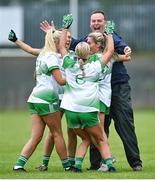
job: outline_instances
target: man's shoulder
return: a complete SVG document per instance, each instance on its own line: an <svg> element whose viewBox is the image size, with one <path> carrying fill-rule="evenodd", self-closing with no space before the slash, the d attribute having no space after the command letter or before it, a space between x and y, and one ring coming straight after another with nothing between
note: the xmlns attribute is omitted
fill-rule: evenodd
<svg viewBox="0 0 155 180"><path fill-rule="evenodd" d="M122 38L118 33L114 32L113 33L112 35L114 40L117 39L122 39Z"/></svg>

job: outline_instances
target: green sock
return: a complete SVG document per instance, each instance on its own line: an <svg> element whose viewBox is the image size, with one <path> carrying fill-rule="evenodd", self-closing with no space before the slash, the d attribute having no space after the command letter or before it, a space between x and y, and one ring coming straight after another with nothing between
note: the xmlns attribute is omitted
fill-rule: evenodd
<svg viewBox="0 0 155 180"><path fill-rule="evenodd" d="M73 166L75 163L75 158L73 157L68 156L68 159L71 165Z"/></svg>
<svg viewBox="0 0 155 180"><path fill-rule="evenodd" d="M50 157L51 156L45 155L43 157L43 165L48 166L49 161Z"/></svg>
<svg viewBox="0 0 155 180"><path fill-rule="evenodd" d="M19 166L24 167L24 166L26 163L28 159L25 157L21 155L20 156L16 164L16 166Z"/></svg>
<svg viewBox="0 0 155 180"><path fill-rule="evenodd" d="M82 169L82 165L83 159L82 157L76 157L75 160L75 167L81 170Z"/></svg>
<svg viewBox="0 0 155 180"><path fill-rule="evenodd" d="M104 159L102 159L101 162L102 164L106 164Z"/></svg>
<svg viewBox="0 0 155 180"><path fill-rule="evenodd" d="M63 168L66 169L64 168L69 168L71 165L68 159L63 159L65 160L61 160Z"/></svg>
<svg viewBox="0 0 155 180"><path fill-rule="evenodd" d="M113 163L112 160L114 159L110 158L106 158L108 159L104 159L105 164L109 167L107 168L112 167L113 167Z"/></svg>

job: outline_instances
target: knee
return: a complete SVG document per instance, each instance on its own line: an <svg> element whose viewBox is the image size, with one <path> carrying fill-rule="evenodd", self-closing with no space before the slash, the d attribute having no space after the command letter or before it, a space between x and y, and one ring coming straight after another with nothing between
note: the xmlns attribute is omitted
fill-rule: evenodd
<svg viewBox="0 0 155 180"><path fill-rule="evenodd" d="M82 141L86 146L90 146L91 142L90 138L83 138Z"/></svg>
<svg viewBox="0 0 155 180"><path fill-rule="evenodd" d="M63 137L62 131L60 130L54 130L52 135L54 139L59 137Z"/></svg>
<svg viewBox="0 0 155 180"><path fill-rule="evenodd" d="M105 141L103 137L96 137L95 140L97 145L99 145L101 143L105 143Z"/></svg>
<svg viewBox="0 0 155 180"><path fill-rule="evenodd" d="M53 133L49 132L48 134L48 138L53 139Z"/></svg>
<svg viewBox="0 0 155 180"><path fill-rule="evenodd" d="M76 135L73 129L69 128L68 127L67 131L69 138L71 136L72 137L76 137Z"/></svg>
<svg viewBox="0 0 155 180"><path fill-rule="evenodd" d="M42 139L43 135L33 135L31 138L32 141L34 145L39 144Z"/></svg>

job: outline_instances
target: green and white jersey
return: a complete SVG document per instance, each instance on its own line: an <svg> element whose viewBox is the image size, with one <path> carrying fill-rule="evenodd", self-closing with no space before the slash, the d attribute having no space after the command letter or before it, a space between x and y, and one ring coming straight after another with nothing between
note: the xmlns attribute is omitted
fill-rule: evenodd
<svg viewBox="0 0 155 180"><path fill-rule="evenodd" d="M112 58L107 65L106 63L106 67L104 71L104 73L103 71L100 75L99 82L99 100L104 103L107 107L110 107L111 101L111 92L112 94L111 87L111 80L112 66L114 61ZM92 60L94 61L99 58L100 59L102 59L102 55L101 53L97 53L93 55L91 59Z"/></svg>
<svg viewBox="0 0 155 180"><path fill-rule="evenodd" d="M54 53L47 53L44 55L40 54L37 59L36 62L36 86L34 87L32 92L29 98L28 97L28 102L33 103L47 103L45 104L52 103L57 103L58 99L59 101L58 94L59 90L59 86L54 77L52 76L51 71L54 69L60 68L59 62L59 58L58 54Z"/></svg>
<svg viewBox="0 0 155 180"><path fill-rule="evenodd" d="M78 58L74 55L76 54L72 52L64 57L63 66L65 70L66 78L67 83L65 87L65 91L62 99L61 106L63 108L70 111L77 112L92 112L99 111L99 99L98 92L99 88L98 83L100 75L100 73L104 70L105 66L100 60L99 58L94 61L89 61L84 65L83 66L84 76L78 62Z"/></svg>
<svg viewBox="0 0 155 180"><path fill-rule="evenodd" d="M111 103L111 96L112 92L111 88L111 84L112 68L114 62L115 62L114 58L111 58L111 59L108 64L105 65L108 67L108 71L107 69L106 73L101 73L99 84L99 97L100 101L104 103L107 107L110 107ZM102 56L101 54L98 56Z"/></svg>

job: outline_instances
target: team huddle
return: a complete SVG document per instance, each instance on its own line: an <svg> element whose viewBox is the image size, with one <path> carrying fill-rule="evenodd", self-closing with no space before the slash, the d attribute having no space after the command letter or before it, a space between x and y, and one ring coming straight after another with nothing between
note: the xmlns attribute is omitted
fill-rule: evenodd
<svg viewBox="0 0 155 180"><path fill-rule="evenodd" d="M37 56L34 76L36 83L27 101L32 117L32 132L31 137L24 146L16 163L13 168L14 171L26 171L24 166L42 139L47 124L49 132L45 142L44 152L42 165L37 168L40 171L47 171L50 158L54 145L65 171L82 172L82 163L89 147L90 147L90 170L95 170L105 172L116 172L114 164L115 160L112 156L107 137L105 126L108 121L106 117L117 119L112 113L116 109L112 109L113 101L113 72L117 68L121 73L125 72L125 77L120 79L122 87L130 79L124 69L123 61L130 61L131 50L114 31L114 21L104 21L104 12L100 11L94 11L91 16L90 26L93 31L85 37L79 40L73 39L68 29L71 25L73 21L73 16L69 14L63 17L61 30L55 29L54 24L50 24L46 21L41 22L41 29L46 33L45 38L45 46L41 49L33 48L25 43L18 39L14 31L10 31L8 39L13 42L25 51ZM134 128L134 124L130 122L131 130L128 126L129 132L127 130L127 138L123 137L119 134L123 142L126 153L127 159L131 167L136 171L142 170L142 162L140 159L138 146ZM61 120L64 114L67 122L68 146L67 148L62 132ZM81 141L77 148L77 136L79 136ZM120 134L126 129L120 125ZM122 102L119 110L121 111L121 106L125 106ZM132 143L130 142L130 134L132 138ZM127 118L132 121L128 114ZM116 76L116 82L119 76ZM119 109L119 101L117 106ZM128 110L132 110L129 106ZM118 97L121 99L121 95Z"/></svg>

